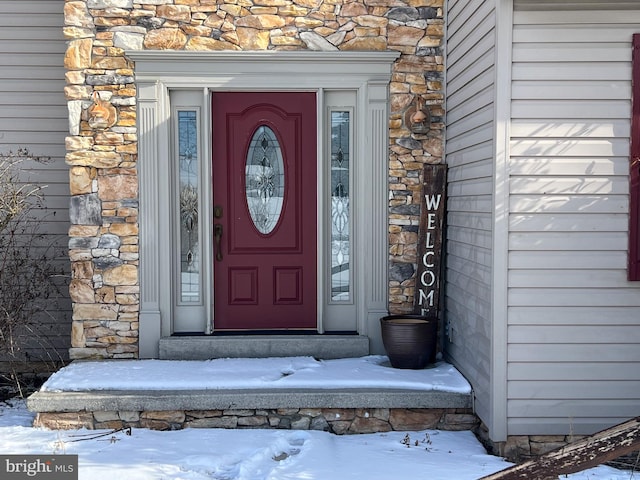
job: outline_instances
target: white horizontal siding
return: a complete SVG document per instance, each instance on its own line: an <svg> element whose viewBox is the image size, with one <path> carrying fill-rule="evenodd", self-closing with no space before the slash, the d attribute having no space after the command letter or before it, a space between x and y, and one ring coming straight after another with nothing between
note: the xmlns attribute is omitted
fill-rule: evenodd
<svg viewBox="0 0 640 480"><path fill-rule="evenodd" d="M465 211L471 213L481 213L489 211L492 205L492 199L490 195L482 196L462 196L457 196L449 200L448 204L450 209L454 211Z"/></svg>
<svg viewBox="0 0 640 480"><path fill-rule="evenodd" d="M580 269L589 270L593 268L598 269L605 269L609 268L622 269L626 268L626 254L617 250L609 250L606 255L600 255L595 251L588 251L584 250L574 251L547 251L534 252L528 251L514 251L509 253L509 264L512 269L516 270L520 269L524 270L543 269L547 270L552 269Z"/></svg>
<svg viewBox="0 0 640 480"><path fill-rule="evenodd" d="M607 310L607 315L603 316L601 310L585 305L580 305L563 312L563 317L558 317L557 310L554 306L537 306L521 307L513 310L510 316L510 325L558 326L559 325L585 326L596 325L636 325L639 323L637 315L631 310L622 305L609 307ZM640 353L638 348L637 355L626 358L636 358ZM566 345L572 345L572 342L567 342ZM606 343L607 338L602 342Z"/></svg>
<svg viewBox="0 0 640 480"><path fill-rule="evenodd" d="M447 112L447 118L451 123L451 127L447 129L450 136L454 138L493 122L493 111L491 103L493 99L493 94L489 87L477 92L472 98L467 100L462 104ZM451 146L452 152L455 148Z"/></svg>
<svg viewBox="0 0 640 480"><path fill-rule="evenodd" d="M602 362L594 357L590 363L549 362L527 363L512 363L509 367L509 376L512 381L561 381L570 378L574 381L588 381L592 380L607 381L628 381L630 377L640 380L640 375L634 365L629 362ZM597 411L593 413L598 415Z"/></svg>
<svg viewBox="0 0 640 480"><path fill-rule="evenodd" d="M615 10L616 1L599 10L600 2L566 2L515 0L510 158L508 313L508 430L510 435L589 433L640 414L640 286L625 279L628 217L628 169L631 87L631 35L640 29L640 6Z"/></svg>
<svg viewBox="0 0 640 480"><path fill-rule="evenodd" d="M555 214L539 213L527 215L518 215L512 214L510 217L510 232L532 232L534 233L544 231L565 232L569 233L591 231L624 231L628 224L628 215L624 214L609 214L593 213L589 212L589 214Z"/></svg>
<svg viewBox="0 0 640 480"><path fill-rule="evenodd" d="M604 345L599 343L593 344L582 344L539 344L511 345L509 349L510 358L512 362L524 362L533 363L542 357L547 361L559 364L575 362L583 363L583 359L588 356L593 359L595 357L600 362L607 364L618 362L639 362L637 345L631 344L620 344L613 348L608 345ZM577 403L580 399L573 398Z"/></svg>
<svg viewBox="0 0 640 480"><path fill-rule="evenodd" d="M611 99L587 99L570 101L562 100L535 101L529 100L517 100L513 102L512 108L513 118L553 119L566 120L577 119L591 121L614 119L618 121L623 110L628 110L628 103L613 98ZM591 75L586 68L584 74L577 74L573 82L585 77ZM541 69L533 69L537 75L542 75ZM629 77L632 71L625 68ZM559 74L558 69L553 69L554 74ZM605 77L607 73L601 72L600 76Z"/></svg>
<svg viewBox="0 0 640 480"><path fill-rule="evenodd" d="M16 48L17 52L4 53L0 52L0 64L10 67L54 67L58 67L57 62L61 57L50 44L44 49L45 51L41 53L25 53L24 49L28 47L35 49L40 48L42 44L39 42L30 44L22 43L21 48Z"/></svg>
<svg viewBox="0 0 640 480"><path fill-rule="evenodd" d="M546 325L542 328L538 325L517 325L509 327L509 342L515 344L548 344L553 343L564 344L568 343L579 344L597 344L601 345L622 344L637 344L640 340L640 330L637 325L614 325L615 320L607 322L604 318L601 325L580 325L578 329L573 325ZM612 369L608 372L611 378L621 373ZM594 361L593 357L582 360L586 366L590 361ZM635 369L636 374L633 378L640 374L640 370ZM574 377L567 376L563 379L570 380ZM538 359L538 363L543 362L545 359ZM584 375L589 375L586 370ZM606 395L612 395L608 391ZM597 380L602 378L593 377Z"/></svg>
<svg viewBox="0 0 640 480"><path fill-rule="evenodd" d="M535 417L553 410L556 418L565 422L575 414L573 403L579 405L582 418L597 417L600 407L600 400L574 400L567 402L559 399L557 400L541 400L532 405L528 400L514 400L510 405L509 414L513 416L530 416ZM633 400L626 399L611 400L611 407L615 409L619 416L623 420L633 417L636 407Z"/></svg>
<svg viewBox="0 0 640 480"><path fill-rule="evenodd" d="M447 163L450 168L466 164L471 159L477 159L481 161L492 158L492 154L494 149L493 142L488 141L481 144L474 145L465 149L458 150L454 152L448 152L447 157Z"/></svg>
<svg viewBox="0 0 640 480"><path fill-rule="evenodd" d="M452 250L457 242L473 248L479 248L490 251L491 245L491 238L492 240L491 232L474 230L452 226L447 228L447 232L450 237L456 239L456 242L450 242L451 244L447 247L447 251Z"/></svg>
<svg viewBox="0 0 640 480"><path fill-rule="evenodd" d="M565 195L546 195L543 197L531 195L513 195L510 199L510 211L513 213L532 213L536 212L571 213L575 212L575 208L572 204L572 197ZM621 213L625 214L628 210L628 197L624 195L609 195L605 196L589 195L584 195L579 199L589 206L589 211L595 213L608 213L612 214Z"/></svg>
<svg viewBox="0 0 640 480"><path fill-rule="evenodd" d="M491 322L491 250L493 226L492 208L493 200L495 67L495 2L491 0L448 0L447 5L447 27L446 144L446 161L448 166L447 247L445 317L448 327L446 350L449 357L470 381L476 396L476 411L489 427L492 421L491 364L491 334L489 326Z"/></svg>
<svg viewBox="0 0 640 480"><path fill-rule="evenodd" d="M600 158L589 158L587 163L587 155L575 158L559 157L551 159L542 159L534 157L522 157L512 160L511 165L511 171L514 175L523 176L532 176L542 174L553 176L570 175L580 176L591 175L611 176L624 175L628 172L628 159L622 156L618 157Z"/></svg>
<svg viewBox="0 0 640 480"><path fill-rule="evenodd" d="M584 232L579 235L568 235L564 232L538 232L534 235L527 233L511 233L509 236L509 245L510 253L520 251L526 254L531 254L531 252L545 252L549 251L572 252L579 250L587 252L591 252L595 255L601 252L623 252L626 256L627 236L626 232Z"/></svg>
<svg viewBox="0 0 640 480"><path fill-rule="evenodd" d="M580 211L581 208L579 195L584 195L599 194L603 195L616 194L623 194L628 191L628 182L626 178L622 177L575 177L571 176L565 177L535 177L514 177L511 183L513 194L536 194L540 195L561 194L573 194L577 197L572 197L576 210Z"/></svg>
<svg viewBox="0 0 640 480"><path fill-rule="evenodd" d="M519 381L509 381L510 387L513 392L512 398L532 401L538 399L544 400L555 399L559 400L586 399L607 401L611 399L610 391L617 391L616 399L637 399L637 393L640 389L640 381L629 381L611 380L601 381L598 389L593 389L593 380L569 380L563 379L556 381L547 380L537 381L533 380ZM617 412L611 412L613 417L618 418ZM579 412L573 411L574 415Z"/></svg>
<svg viewBox="0 0 640 480"><path fill-rule="evenodd" d="M573 288L512 288L508 296L511 307L526 306L534 306L538 305L553 306L558 308L558 316L563 315L565 311L575 307L588 306L600 309L602 315L606 315L606 309L611 305L626 306L630 308L637 308L637 294L627 289L597 289L589 290L577 287ZM575 337L571 336L563 341L570 343ZM573 329L579 331L579 326Z"/></svg>
<svg viewBox="0 0 640 480"><path fill-rule="evenodd" d="M554 272L552 277L543 269L513 270L510 274L510 286L514 288L562 288L568 285L581 288L614 288L626 286L626 275L618 269L589 269L585 268L575 269L564 268Z"/></svg>
<svg viewBox="0 0 640 480"><path fill-rule="evenodd" d="M43 191L47 208L37 214L45 220L40 230L46 234L45 243L52 243L59 252L59 264L68 273L70 268L67 253L69 218L68 210L69 202L68 168L64 162L65 150L65 137L68 133L67 107L64 92L65 81L63 64L66 45L62 32L64 0L0 0L0 152L14 151L26 147L35 155L50 157L50 161L43 164L24 162L22 180L47 186ZM52 333L25 349L32 358L37 359L43 355L42 346L47 343L55 345L61 355L66 358L70 335L70 304L67 294L67 278L63 278L60 291L66 296L52 310L53 317L46 317L46 326Z"/></svg>
<svg viewBox="0 0 640 480"><path fill-rule="evenodd" d="M636 32L636 24L632 23L627 25L621 24L616 27L612 27L604 23L600 24L596 23L586 29L582 27L569 24L547 25L526 25L520 24L514 32L514 42L520 43L529 42L540 42L546 39L556 42L569 42L573 43L580 42L589 43L595 46L602 42L607 42L622 43L626 42L629 36Z"/></svg>
<svg viewBox="0 0 640 480"><path fill-rule="evenodd" d="M626 81L618 81L586 80L582 79L579 83L563 81L546 81L547 89L541 89L539 84L535 81L522 80L513 86L512 93L517 98L525 98L529 100L580 100L590 97L594 92L607 91L608 100L628 100L627 96L628 92ZM570 126L579 126L586 129L602 127L600 125L593 125L589 122L580 122L574 120L566 123ZM514 120L515 127L519 127L519 124L523 121ZM535 136L541 136L534 131L535 132L529 132ZM592 100L597 101L597 97ZM514 132L517 137L518 133Z"/></svg>
<svg viewBox="0 0 640 480"><path fill-rule="evenodd" d="M459 242L450 244L450 249L447 254L461 258L468 258L472 256L474 262L480 267L490 267L492 258L491 251L487 248L481 248L476 245L472 245L465 243Z"/></svg>
<svg viewBox="0 0 640 480"><path fill-rule="evenodd" d="M452 137L447 147L453 154L457 151L485 144L492 142L493 124L482 124L476 128L469 130L462 134L456 137ZM453 167L457 169L461 167Z"/></svg>
<svg viewBox="0 0 640 480"><path fill-rule="evenodd" d="M635 7L627 10L621 10L609 6L609 3L601 2L608 6L600 11L580 8L567 9L557 8L553 10L522 12L521 18L527 18L521 23L517 18L514 23L520 25L524 24L538 26L562 25L567 28L583 29L595 26L607 29L607 28L616 29L618 25L627 25L640 23L640 11L638 11L637 2ZM554 43L555 39L552 38L546 40ZM519 12L518 1L516 0L516 8ZM563 2L557 2L559 6Z"/></svg>
<svg viewBox="0 0 640 480"><path fill-rule="evenodd" d="M626 9L633 10L637 10L637 0L515 0L518 10L522 11L529 10L536 10L548 12L558 10L562 11L583 10L598 10L605 11L609 9L622 10Z"/></svg>

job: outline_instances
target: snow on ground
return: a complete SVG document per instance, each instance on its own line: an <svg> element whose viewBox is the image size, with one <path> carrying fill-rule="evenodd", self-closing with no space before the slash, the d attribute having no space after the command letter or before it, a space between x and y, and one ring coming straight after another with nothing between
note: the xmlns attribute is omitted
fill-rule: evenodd
<svg viewBox="0 0 640 480"><path fill-rule="evenodd" d="M510 466L499 457L489 456L471 432L422 431L339 436L319 431L191 429L164 432L133 428L130 436L120 432L113 433L105 430L53 431L30 427L33 417L22 401L13 401L0 405L0 454L79 454L79 480L204 480L393 480L398 479L473 480ZM635 478L631 473L603 467L564 477L573 480L629 480Z"/></svg>
<svg viewBox="0 0 640 480"><path fill-rule="evenodd" d="M330 388L402 388L416 390L435 390L459 393L470 393L471 387L464 377L451 365L444 362L437 363L433 367L420 370L392 369L386 356L373 356L327 360L317 360L312 357L263 358L259 359L243 358L229 358L200 361L136 360L75 362L52 375L41 389L49 391L73 391L114 389L159 390L221 389ZM179 379L178 383L166 379Z"/></svg>
<svg viewBox="0 0 640 480"><path fill-rule="evenodd" d="M497 457L488 455L471 432L421 431L338 436L322 431L191 429L164 432L135 428L130 433L104 430L53 431L31 427L34 415L27 411L23 400L0 404L0 454L77 454L79 458L79 480L119 479L134 480L377 480L412 479L474 480L511 465ZM448 391L469 392L469 385L453 366L443 363L421 371L390 369L385 357L371 356L358 359L318 361L310 357L270 359L225 359L200 362L151 360L147 361L76 362L56 373L44 385L47 390L127 389L133 386L140 389L247 388L340 388L354 387L438 389ZM639 475L603 467L564 477L573 480L640 480Z"/></svg>

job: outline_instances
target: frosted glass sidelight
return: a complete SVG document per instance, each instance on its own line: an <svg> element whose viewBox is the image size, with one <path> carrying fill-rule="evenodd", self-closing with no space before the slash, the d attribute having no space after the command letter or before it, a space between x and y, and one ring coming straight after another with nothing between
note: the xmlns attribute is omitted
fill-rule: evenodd
<svg viewBox="0 0 640 480"><path fill-rule="evenodd" d="M350 197L349 193L350 177L350 111L331 111L331 118L331 258L331 300L336 301L349 301L351 296L350 279L350 237L349 233L350 215Z"/></svg>
<svg viewBox="0 0 640 480"><path fill-rule="evenodd" d="M199 207L198 141L197 112L192 110L178 111L178 148L179 192L180 245L181 301L187 303L200 302L200 264L199 227Z"/></svg>

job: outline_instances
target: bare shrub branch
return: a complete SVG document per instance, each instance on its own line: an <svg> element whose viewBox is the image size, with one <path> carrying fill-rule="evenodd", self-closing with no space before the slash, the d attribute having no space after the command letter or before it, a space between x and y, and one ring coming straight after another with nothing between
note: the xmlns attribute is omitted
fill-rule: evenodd
<svg viewBox="0 0 640 480"><path fill-rule="evenodd" d="M55 248L42 229L45 218L35 212L44 210L43 186L25 182L20 173L23 161L47 162L48 158L31 155L27 149L20 149L15 153L0 154L0 357L7 358L10 366L10 372L0 373L21 388L17 372L17 363L31 360L29 351L36 347L44 352L37 361L51 362L52 367L61 363L62 358L49 340L51 332L44 331L51 328L52 323L47 321L51 311L56 309L56 299L60 297L59 278L65 272L55 261L57 257Z"/></svg>

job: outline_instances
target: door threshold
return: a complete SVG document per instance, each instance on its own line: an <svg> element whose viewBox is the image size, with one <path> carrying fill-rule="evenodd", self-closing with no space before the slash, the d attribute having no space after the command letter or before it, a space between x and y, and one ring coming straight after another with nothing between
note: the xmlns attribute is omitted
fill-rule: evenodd
<svg viewBox="0 0 640 480"><path fill-rule="evenodd" d="M175 332L170 336L175 337L192 337L215 336L237 336L260 335L313 335L332 336L336 335L351 336L355 336L359 334L355 331L333 331L320 333L315 330L218 330L208 334L201 332Z"/></svg>
<svg viewBox="0 0 640 480"><path fill-rule="evenodd" d="M251 334L219 335L186 335L166 337L161 338L159 344L159 358L167 360L204 360L216 358L255 358L276 357L309 356L319 359L353 358L369 355L369 338L363 335L345 334L316 335L304 334L296 334L281 332L275 335L271 331L269 335Z"/></svg>
<svg viewBox="0 0 640 480"><path fill-rule="evenodd" d="M259 335L320 335L315 329L313 330L214 330L211 335L214 336L236 336Z"/></svg>

